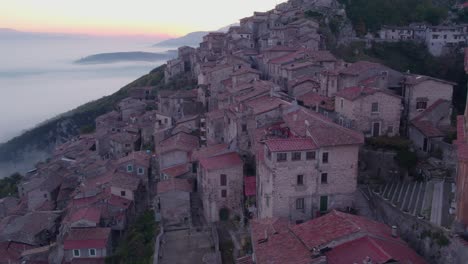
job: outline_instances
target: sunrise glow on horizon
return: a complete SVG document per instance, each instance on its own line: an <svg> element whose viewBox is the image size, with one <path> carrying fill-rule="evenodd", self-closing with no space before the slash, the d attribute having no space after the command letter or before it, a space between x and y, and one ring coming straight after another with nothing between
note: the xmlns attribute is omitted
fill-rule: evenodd
<svg viewBox="0 0 468 264"><path fill-rule="evenodd" d="M31 0L9 1L1 0L0 17L0 28L8 28L22 31L66 33L78 33L98 35L149 35L163 38L179 36L195 31L201 31L214 30L239 21L242 17L251 16L254 11L265 11L273 8L282 0L200 0L196 1L186 0L97 0L68 1L56 0Z"/></svg>

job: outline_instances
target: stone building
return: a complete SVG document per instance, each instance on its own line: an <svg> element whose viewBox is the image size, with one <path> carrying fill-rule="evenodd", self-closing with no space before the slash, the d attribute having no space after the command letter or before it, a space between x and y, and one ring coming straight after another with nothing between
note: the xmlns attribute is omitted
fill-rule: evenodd
<svg viewBox="0 0 468 264"><path fill-rule="evenodd" d="M157 182L157 197L159 204L162 221L165 227L170 226L176 226L181 227L190 226L191 221L190 193L193 191L193 187L190 181L186 179L172 179L165 181Z"/></svg>
<svg viewBox="0 0 468 264"><path fill-rule="evenodd" d="M352 207L354 194L357 186L358 158L359 147L364 142L362 134L340 126L322 116L308 110L293 108L284 115L284 128L287 128L288 133L278 138L272 138L264 140L264 146L259 148L257 155L257 202L259 218L278 217L284 217L293 222L305 221L331 209Z"/></svg>
<svg viewBox="0 0 468 264"><path fill-rule="evenodd" d="M243 211L243 163L238 154L234 152L200 159L200 167L198 173L198 182L202 200L205 218L209 222L216 222L220 220L226 220L233 217L242 215Z"/></svg>
<svg viewBox="0 0 468 264"><path fill-rule="evenodd" d="M435 146L437 142L443 141L444 137L451 131L451 121L452 105L451 101L439 99L437 101L422 112L410 122L409 131L408 135L416 149L425 153L432 152L436 150Z"/></svg>
<svg viewBox="0 0 468 264"><path fill-rule="evenodd" d="M160 166L161 170L170 167L183 164L190 163L192 153L195 149L199 147L199 141L198 137L184 133L183 131L160 142L159 148L157 148L157 152L159 156L160 162Z"/></svg>
<svg viewBox="0 0 468 264"><path fill-rule="evenodd" d="M94 263L99 259L102 261L108 256L112 254L111 228L98 228L87 228L71 229L65 238L63 243L64 253L64 261L67 263L74 263L80 261L88 261L88 263Z"/></svg>
<svg viewBox="0 0 468 264"><path fill-rule="evenodd" d="M405 76L402 85L402 93L404 110L402 116L402 126L408 134L409 122L430 106L440 99L452 102L453 86L457 84L451 82L427 76L410 74Z"/></svg>
<svg viewBox="0 0 468 264"><path fill-rule="evenodd" d="M338 115L338 123L343 126L355 129L361 131L367 136L377 137L380 136L394 136L399 134L400 120L402 107L401 102L401 98L387 90L383 90L360 86L362 87L352 87L346 88L337 93L335 97L335 110Z"/></svg>

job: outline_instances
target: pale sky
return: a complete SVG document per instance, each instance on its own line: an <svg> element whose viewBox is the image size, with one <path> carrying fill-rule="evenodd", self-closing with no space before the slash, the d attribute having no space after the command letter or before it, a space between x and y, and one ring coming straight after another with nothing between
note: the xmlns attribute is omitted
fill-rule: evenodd
<svg viewBox="0 0 468 264"><path fill-rule="evenodd" d="M10 28L23 31L101 34L111 35L118 34L138 34L179 36L193 31L208 30L214 30L235 22L244 17L252 15L254 11L264 11L273 9L275 5L286 0L0 0L0 28Z"/></svg>

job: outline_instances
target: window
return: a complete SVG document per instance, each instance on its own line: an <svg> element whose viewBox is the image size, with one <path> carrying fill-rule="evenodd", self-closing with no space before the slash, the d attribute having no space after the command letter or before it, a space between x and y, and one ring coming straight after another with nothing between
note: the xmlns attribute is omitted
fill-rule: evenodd
<svg viewBox="0 0 468 264"><path fill-rule="evenodd" d="M73 252L73 257L80 257L80 250L76 249L74 249Z"/></svg>
<svg viewBox="0 0 468 264"><path fill-rule="evenodd" d="M299 210L303 210L304 208L304 198L299 198L297 199L296 200L296 209Z"/></svg>
<svg viewBox="0 0 468 264"><path fill-rule="evenodd" d="M341 108L342 110L344 106L344 99L342 99L340 100Z"/></svg>
<svg viewBox="0 0 468 264"><path fill-rule="evenodd" d="M300 161L301 159L301 152L293 152L292 155L292 160L295 161Z"/></svg>
<svg viewBox="0 0 468 264"><path fill-rule="evenodd" d="M89 249L89 256L96 256L96 249Z"/></svg>
<svg viewBox="0 0 468 264"><path fill-rule="evenodd" d="M327 184L328 182L328 174L326 173L322 173L321 176L321 184Z"/></svg>
<svg viewBox="0 0 468 264"><path fill-rule="evenodd" d="M341 116L339 119L339 125L342 126L344 125L344 120Z"/></svg>
<svg viewBox="0 0 468 264"><path fill-rule="evenodd" d="M379 106L377 102L373 103L372 104L372 105L371 109L372 113L376 113L379 112Z"/></svg>
<svg viewBox="0 0 468 264"><path fill-rule="evenodd" d="M425 110L427 107L427 102L423 101L425 102L417 102L416 107L417 110Z"/></svg>
<svg viewBox="0 0 468 264"><path fill-rule="evenodd" d="M297 185L301 186L304 185L304 175L297 175Z"/></svg>
<svg viewBox="0 0 468 264"><path fill-rule="evenodd" d="M121 191L121 196L126 196L126 192L125 191Z"/></svg>
<svg viewBox="0 0 468 264"><path fill-rule="evenodd" d="M133 165L127 165L127 172L133 172Z"/></svg>
<svg viewBox="0 0 468 264"><path fill-rule="evenodd" d="M269 149L267 152L267 157L270 161L271 159L271 152Z"/></svg>
<svg viewBox="0 0 468 264"><path fill-rule="evenodd" d="M324 152L322 155L322 162L323 164L327 164L329 160L329 154L328 152Z"/></svg>
<svg viewBox="0 0 468 264"><path fill-rule="evenodd" d="M125 144L125 147L128 148L130 147L130 144L126 143L128 144Z"/></svg>
<svg viewBox="0 0 468 264"><path fill-rule="evenodd" d="M247 130L247 125L246 124L242 124L242 132L246 132Z"/></svg>
<svg viewBox="0 0 468 264"><path fill-rule="evenodd" d="M222 198L226 198L227 196L227 190L221 190L221 196Z"/></svg>
<svg viewBox="0 0 468 264"><path fill-rule="evenodd" d="M227 186L227 178L226 174L221 174L220 177L220 186Z"/></svg>
<svg viewBox="0 0 468 264"><path fill-rule="evenodd" d="M287 153L277 153L277 162L283 162L287 161Z"/></svg>
<svg viewBox="0 0 468 264"><path fill-rule="evenodd" d="M309 160L315 160L316 158L316 152L312 151L310 152L306 152L306 159Z"/></svg>
<svg viewBox="0 0 468 264"><path fill-rule="evenodd" d="M144 168L140 168L142 167L138 168L138 174L140 175L144 174Z"/></svg>

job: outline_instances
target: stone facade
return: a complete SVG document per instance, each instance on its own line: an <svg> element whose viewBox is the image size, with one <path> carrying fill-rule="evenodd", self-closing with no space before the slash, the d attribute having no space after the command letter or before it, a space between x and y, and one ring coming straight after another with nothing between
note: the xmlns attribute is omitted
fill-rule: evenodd
<svg viewBox="0 0 468 264"><path fill-rule="evenodd" d="M335 98L335 109L338 114L338 124L361 131L367 136L394 136L399 135L399 127L401 115L401 98L388 92L375 90L371 88L351 87L343 90L338 93Z"/></svg>
<svg viewBox="0 0 468 264"><path fill-rule="evenodd" d="M240 159L237 153L227 153L222 155L200 160L200 167L198 175L199 190L201 190L201 195L205 218L209 222L215 222L224 217L229 218L242 215L243 211L243 163Z"/></svg>
<svg viewBox="0 0 468 264"><path fill-rule="evenodd" d="M353 206L353 195L356 190L358 157L359 146L344 146L303 151L297 151L293 153L300 153L300 160L292 160L293 152L280 152L286 154L286 162L277 162L279 152L272 152L265 146L264 162L259 165L257 178L258 188L257 202L259 218L278 217L284 217L293 222L305 221L331 209L339 209ZM307 152L315 153L315 158L307 160ZM324 163L323 158L324 153L328 153L328 163Z"/></svg>

